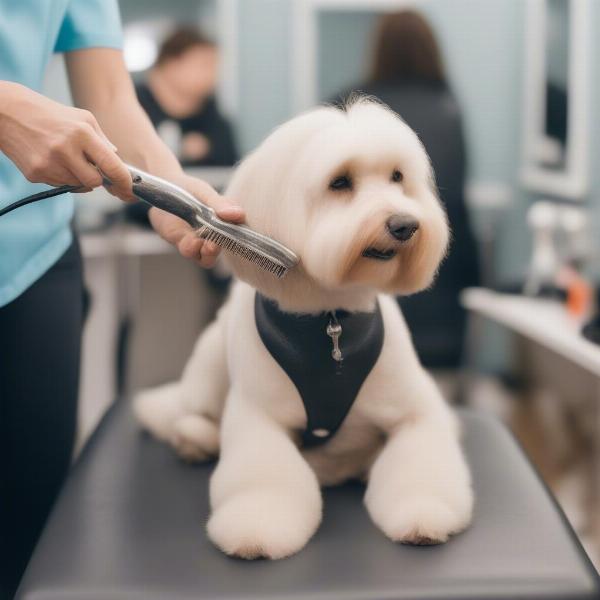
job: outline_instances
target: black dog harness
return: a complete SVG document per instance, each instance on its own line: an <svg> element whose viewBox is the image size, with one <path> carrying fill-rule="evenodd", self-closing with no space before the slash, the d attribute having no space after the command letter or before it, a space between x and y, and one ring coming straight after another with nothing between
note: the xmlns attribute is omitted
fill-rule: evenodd
<svg viewBox="0 0 600 600"><path fill-rule="evenodd" d="M257 293L255 299L255 319L260 338L271 355L292 380L302 399L307 417L307 426L302 436L304 446L314 446L328 441L338 430L351 408L363 383L378 359L383 343L383 322L378 302L374 311L351 313L340 310L315 315L282 312L276 303Z"/></svg>

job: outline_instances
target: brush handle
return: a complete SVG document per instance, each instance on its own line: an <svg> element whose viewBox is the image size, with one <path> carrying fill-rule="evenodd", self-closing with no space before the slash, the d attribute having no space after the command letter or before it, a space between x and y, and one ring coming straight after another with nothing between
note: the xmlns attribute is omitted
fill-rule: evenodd
<svg viewBox="0 0 600 600"><path fill-rule="evenodd" d="M275 240L251 229L246 225L230 223L218 218L215 211L181 188L165 180L128 165L127 167L132 177L133 192L136 197L153 206L166 211L183 219L202 237L213 236L208 238L224 248L246 256L252 255L258 257L258 262L266 260L268 265L272 265L285 271L297 265L300 259L294 252ZM221 241L215 240L216 235Z"/></svg>
<svg viewBox="0 0 600 600"><path fill-rule="evenodd" d="M155 207L179 217L184 220L195 229L202 227L213 222L216 217L214 210L207 206L183 189L165 180L128 165L128 169L132 177L132 187L134 195L139 199Z"/></svg>

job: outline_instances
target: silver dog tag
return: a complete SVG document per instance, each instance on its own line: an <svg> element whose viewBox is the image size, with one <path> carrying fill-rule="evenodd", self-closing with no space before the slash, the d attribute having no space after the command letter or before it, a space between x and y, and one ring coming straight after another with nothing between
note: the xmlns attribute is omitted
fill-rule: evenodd
<svg viewBox="0 0 600 600"><path fill-rule="evenodd" d="M340 324L336 322L337 323L331 322L327 325L326 334L332 338L333 345L332 354L333 359L339 362L341 362L343 359L341 351L339 347L339 339L342 333L342 328Z"/></svg>

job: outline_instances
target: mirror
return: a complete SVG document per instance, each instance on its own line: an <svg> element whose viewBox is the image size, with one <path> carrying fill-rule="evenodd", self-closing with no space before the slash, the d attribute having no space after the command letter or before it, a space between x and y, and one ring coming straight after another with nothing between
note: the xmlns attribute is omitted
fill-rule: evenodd
<svg viewBox="0 0 600 600"><path fill-rule="evenodd" d="M292 82L293 111L298 112L308 109L323 100L330 100L332 96L352 84L356 84L362 75L361 68L370 56L363 51L368 45L374 22L378 15L387 12L412 7L420 1L414 0L294 0L293 29ZM336 43L337 36L352 36L356 43L349 49Z"/></svg>
<svg viewBox="0 0 600 600"><path fill-rule="evenodd" d="M589 28L589 0L528 0L525 34L522 182L531 191L574 200L582 199L588 188L588 162Z"/></svg>
<svg viewBox="0 0 600 600"><path fill-rule="evenodd" d="M547 0L547 12L545 44L546 65L545 74L546 87L545 92L545 109L544 130L539 148L538 160L546 167L551 169L564 170L566 166L566 157L568 120L567 116L568 98L569 12L568 8L569 0Z"/></svg>

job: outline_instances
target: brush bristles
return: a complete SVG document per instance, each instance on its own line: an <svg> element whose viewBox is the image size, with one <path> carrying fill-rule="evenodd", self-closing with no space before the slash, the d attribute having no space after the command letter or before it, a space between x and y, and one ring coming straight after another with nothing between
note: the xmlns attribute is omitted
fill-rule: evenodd
<svg viewBox="0 0 600 600"><path fill-rule="evenodd" d="M214 243L226 250L242 257L252 262L264 270L275 275L276 277L281 278L286 274L288 269L284 266L245 246L232 238L214 230L208 227L204 227L197 233L201 238Z"/></svg>

